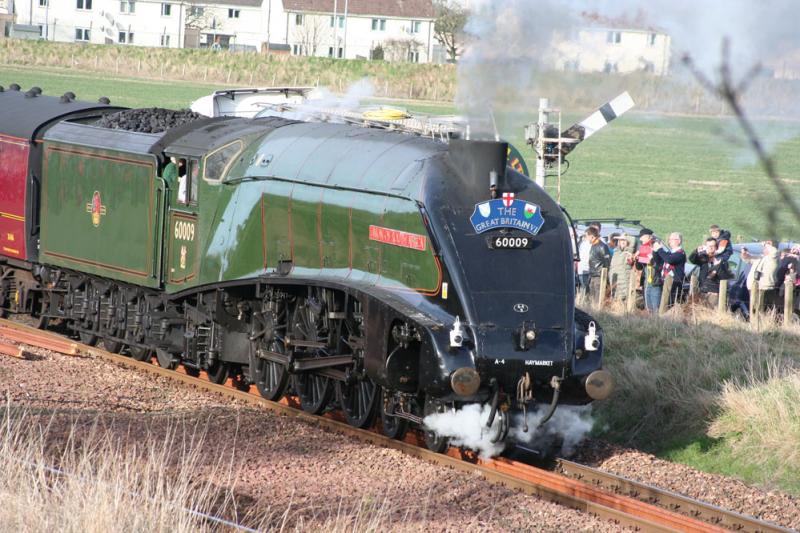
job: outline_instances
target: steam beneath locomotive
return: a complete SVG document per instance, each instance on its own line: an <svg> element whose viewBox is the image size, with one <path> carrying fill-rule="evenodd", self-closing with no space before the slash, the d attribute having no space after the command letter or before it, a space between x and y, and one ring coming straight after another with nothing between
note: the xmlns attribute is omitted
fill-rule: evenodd
<svg viewBox="0 0 800 533"><path fill-rule="evenodd" d="M487 405L470 404L460 409L430 415L424 418L425 427L440 436L448 438L453 445L470 449L478 453L481 458L490 458L501 454L509 444L518 444L543 455L560 446L560 455L570 456L593 428L594 422L591 412L591 406L561 406L546 424L538 427L544 416L542 412L531 412L526 415L528 427L537 430L525 432L521 429L523 425L522 414L515 415L511 429L506 443L493 442L492 437L499 429L500 419L493 420L492 427L486 427L492 409Z"/></svg>

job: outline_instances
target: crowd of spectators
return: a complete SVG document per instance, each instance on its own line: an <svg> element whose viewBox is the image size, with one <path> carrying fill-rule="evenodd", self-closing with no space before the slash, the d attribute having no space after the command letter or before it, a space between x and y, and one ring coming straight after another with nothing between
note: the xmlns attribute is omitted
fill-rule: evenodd
<svg viewBox="0 0 800 533"><path fill-rule="evenodd" d="M675 232L669 234L666 244L657 238L650 229L642 228L637 236L612 233L606 243L600 236L602 228L600 222L591 222L581 237L576 265L576 282L579 289L592 298L598 298L601 273L606 268L608 273L608 295L617 300L626 301L630 298L650 312L657 312L662 304L661 299L667 297L666 307L685 301L693 281L686 273L690 263L693 273L696 299L712 308L718 306L721 280L733 280L737 273L730 263L733 250L730 233L716 225L709 227L709 235L702 244L687 252L684 248L682 234ZM749 302L749 293L757 292L759 309L772 308L781 311L785 281L800 289L800 280L797 275L800 258L800 247L780 251L775 242L767 240L762 242L762 254L752 256L745 247L741 251L740 258L743 264L738 270L740 278L737 283L731 282L732 290L741 291L735 297L740 301ZM669 278L671 287L668 293L663 287Z"/></svg>

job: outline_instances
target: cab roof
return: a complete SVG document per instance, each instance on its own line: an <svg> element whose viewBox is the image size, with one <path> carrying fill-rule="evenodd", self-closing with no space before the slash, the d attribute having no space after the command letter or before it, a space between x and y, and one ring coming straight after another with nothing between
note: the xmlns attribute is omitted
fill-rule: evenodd
<svg viewBox="0 0 800 533"><path fill-rule="evenodd" d="M177 128L168 130L157 144L157 148L169 154L174 154L201 157L212 151L233 141L254 134L265 134L276 128L293 123L293 121L273 117L265 119L251 119L231 117L219 117L198 120Z"/></svg>
<svg viewBox="0 0 800 533"><path fill-rule="evenodd" d="M7 89L0 93L0 134L29 141L33 141L41 128L61 119L98 114L103 111L123 109L117 106L68 99L41 94L33 97L30 92L25 92Z"/></svg>

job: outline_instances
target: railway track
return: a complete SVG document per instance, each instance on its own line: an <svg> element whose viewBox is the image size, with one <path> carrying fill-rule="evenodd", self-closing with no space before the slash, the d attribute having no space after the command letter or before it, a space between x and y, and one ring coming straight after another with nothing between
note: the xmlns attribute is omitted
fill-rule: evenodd
<svg viewBox="0 0 800 533"><path fill-rule="evenodd" d="M580 510L640 531L673 531L696 532L736 531L769 533L792 531L785 528L713 506L684 496L565 460L558 460L558 473L502 457L488 460L479 459L475 454L452 448L445 454L433 453L422 446L418 436L410 434L405 441L392 440L377 432L355 428L337 419L335 414L323 417L311 415L290 404L287 399L279 403L264 400L254 388L243 390L230 380L225 385L217 385L205 379L188 376L180 370L168 370L147 362L141 362L93 347L82 345L51 332L43 331L0 318L0 336L8 340L70 355L96 357L129 368L162 376L187 385L265 408L279 414L305 420L334 432L349 435L364 442L395 449L412 456L461 471L481 475L486 480ZM0 339L0 354L25 357L25 349Z"/></svg>

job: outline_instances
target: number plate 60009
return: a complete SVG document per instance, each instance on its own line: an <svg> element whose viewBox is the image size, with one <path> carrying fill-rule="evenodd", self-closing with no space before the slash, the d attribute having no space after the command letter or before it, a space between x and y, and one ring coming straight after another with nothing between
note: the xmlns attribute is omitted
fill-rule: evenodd
<svg viewBox="0 0 800 533"><path fill-rule="evenodd" d="M490 236L487 242L490 249L529 249L533 248L533 238L526 236L495 235L497 236Z"/></svg>

